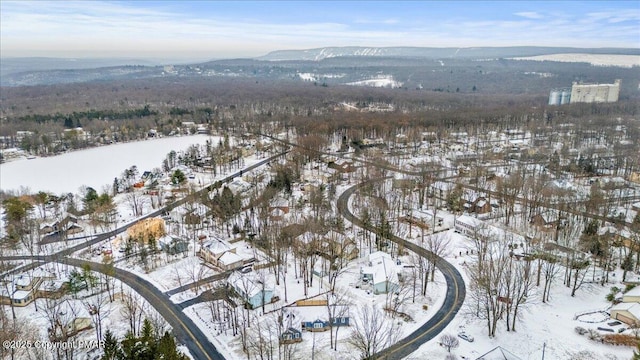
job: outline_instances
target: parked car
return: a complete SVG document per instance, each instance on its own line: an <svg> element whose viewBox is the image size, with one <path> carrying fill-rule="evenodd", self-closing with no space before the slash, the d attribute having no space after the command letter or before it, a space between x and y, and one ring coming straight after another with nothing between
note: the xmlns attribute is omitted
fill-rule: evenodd
<svg viewBox="0 0 640 360"><path fill-rule="evenodd" d="M458 335L458 337L462 338L462 339L467 341L469 342L473 342L474 340L474 338L470 335L464 332L460 332Z"/></svg>
<svg viewBox="0 0 640 360"><path fill-rule="evenodd" d="M612 321L606 324L609 326L617 326L622 324L621 322L616 320L617 321Z"/></svg>
<svg viewBox="0 0 640 360"><path fill-rule="evenodd" d="M610 332L614 332L614 330L610 328L600 327L598 327L597 330L601 331Z"/></svg>

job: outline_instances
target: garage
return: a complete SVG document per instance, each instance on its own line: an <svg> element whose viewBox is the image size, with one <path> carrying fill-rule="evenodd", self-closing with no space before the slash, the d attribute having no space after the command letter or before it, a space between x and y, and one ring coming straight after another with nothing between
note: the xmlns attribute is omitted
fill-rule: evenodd
<svg viewBox="0 0 640 360"><path fill-rule="evenodd" d="M640 303L635 302L631 303L627 303L623 302L612 307L610 311L610 315L612 319L618 320L623 322L631 326L635 326L636 324L640 323Z"/></svg>

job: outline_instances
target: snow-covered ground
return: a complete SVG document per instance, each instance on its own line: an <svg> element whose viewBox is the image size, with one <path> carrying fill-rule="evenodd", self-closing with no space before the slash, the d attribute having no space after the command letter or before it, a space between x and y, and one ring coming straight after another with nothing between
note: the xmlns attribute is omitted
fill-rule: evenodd
<svg viewBox="0 0 640 360"><path fill-rule="evenodd" d="M404 85L400 82L394 80L393 76L389 75L381 75L373 79L362 80L348 83L345 85L360 86L383 87L398 88Z"/></svg>
<svg viewBox="0 0 640 360"><path fill-rule="evenodd" d="M26 187L33 191L49 191L57 194L62 193L76 193L82 185L86 185L100 191L104 185L111 184L114 178L120 176L124 170L135 164L141 172L162 166L162 161L171 150L179 151L187 149L191 144L203 144L210 139L215 145L220 138L203 135L192 136L171 137L105 146L71 152L51 157L14 161L0 165L0 190L17 190L22 187Z"/></svg>
<svg viewBox="0 0 640 360"><path fill-rule="evenodd" d="M596 66L615 66L629 68L636 66L640 66L640 56L636 55L622 55L600 54L565 53L567 54L555 54L526 57L517 57L512 59L517 60L551 61L564 62L586 62Z"/></svg>
<svg viewBox="0 0 640 360"><path fill-rule="evenodd" d="M318 81L323 79L332 78L341 78L345 76L345 74L327 74L305 73L297 73L296 75L301 79L304 81Z"/></svg>
<svg viewBox="0 0 640 360"><path fill-rule="evenodd" d="M474 337L476 341L470 342L460 339L460 347L452 351L457 355L475 359L498 345L524 359L540 359L545 346L545 356L550 359L628 359L634 349L596 343L574 332L576 326L592 329L607 322L607 317L600 313L574 319L575 313L586 310L608 308L604 297L615 284L582 286L576 297L570 297L570 290L563 286L561 280L557 280L551 291L551 301L546 304L536 301L540 294L531 293L532 302L523 308L516 332L506 332L501 320L495 339L486 335L485 322L479 319L469 306L470 293L467 281L467 304L443 333L457 334L462 330ZM150 260L155 263L147 269L142 268L135 256L127 260L121 260L124 254L119 252L122 236L81 251L73 255L101 262L99 251L91 252L103 246L112 251L116 266L136 273L164 292L202 277L206 277L215 273L211 268L203 266L201 260L193 255L195 243L190 244L186 257L159 255ZM134 164L142 171L159 166L168 151L181 149L175 144L143 147L161 140L155 140L82 151L64 155L58 158L80 153L90 161L85 172L95 181L107 183L126 168ZM280 300L265 306L266 315L259 309L251 311L251 319L268 326L275 323L279 308L310 295L325 293L329 286L327 278L314 276L313 285L307 289L307 296L290 254L284 281L274 289ZM399 310L409 315L413 321L387 318L395 323L402 338L428 320L443 303L446 285L441 274L437 273L435 282L430 283L426 297L417 296L415 303L408 301ZM367 248L361 246L360 259L352 261L338 279L337 292L347 294L351 319L356 319L360 309L367 305L383 308L390 299L385 295L374 295L365 289L356 286ZM228 359L239 359L247 357L241 352L240 336L233 336L230 331L213 322L210 307L206 303L189 307L185 311ZM329 333L303 333L303 342L296 345L296 358L341 359L357 359L359 354L346 342L354 329L344 328L339 331L338 352L329 351ZM436 216L443 216L443 224L435 228L451 241L446 259L455 265L466 280L467 265L474 259L466 252L471 246L470 240L452 231L455 216L439 209ZM440 335L408 357L412 359L439 359L446 357L446 350L438 345ZM101 160L87 155L96 150L107 151L100 156L114 157L113 161L118 163L115 175L105 175L100 172ZM125 195L117 195L118 225L135 221ZM410 235L408 225L392 221L394 233L418 244L422 244L422 234L414 227ZM327 307L295 307L301 321L327 317ZM197 189L226 175L195 172L189 181ZM264 253L256 254L248 244L240 241L236 245L240 254L247 252L258 260L260 266L270 261ZM179 303L199 295L207 286L194 290L188 290L172 295L170 300ZM126 331L126 321L115 309L109 319L120 336ZM336 196L358 181L356 172L336 186ZM412 157L411 161L398 158L396 166L410 168L431 158ZM207 141L208 136L165 139L185 141L182 146ZM520 229L526 229L528 218L523 215L517 217L509 224ZM358 229L347 222L346 233L358 242L361 238ZM313 213L307 205L294 211L298 218L312 217ZM215 232L224 233L222 229L210 228L191 234L213 236ZM130 152L156 156L147 160L133 160ZM264 274L266 278L274 280L270 268L255 268L255 272ZM304 199L304 193L296 188L291 196L295 199ZM36 159L14 162L36 167ZM253 156L245 159L245 167L260 160ZM400 263L409 265L412 261L409 256L400 256ZM144 215L153 210L149 201L141 210ZM382 201L389 200L399 190L391 190ZM587 186L578 184L576 190L584 194ZM53 184L66 185L70 181L56 179ZM318 174L326 170L325 165L317 163ZM59 249L66 244L51 244L48 248ZM134 146L121 152L117 148L127 145ZM500 169L497 176L504 176L507 169ZM171 230L181 225L174 223L167 228ZM76 162L67 160L66 166L74 166ZM177 228L175 233L185 233L185 229ZM356 201L354 196L350 202L352 208ZM503 227L498 219L493 225ZM449 166L449 160L438 161ZM499 216L501 209L491 215ZM41 322L29 314L25 316ZM82 240L71 240L70 245ZM34 190L44 188L39 184ZM612 280L621 278L619 273ZM393 188L389 180L387 188ZM67 191L77 191L70 187ZM522 210L517 206L516 213ZM266 171L262 168L255 172Z"/></svg>
<svg viewBox="0 0 640 360"><path fill-rule="evenodd" d="M116 299L111 303L106 292L92 295L87 289L78 293L77 298L66 297L59 300L43 299L38 299L34 302L24 307L14 307L15 313L23 326L28 326L31 331L37 331L39 335L33 335L33 339L39 338L41 340L48 339L47 329L51 327L48 312L47 307L54 309L52 304L63 303L54 308L64 309L66 313L60 312L60 319L68 320L78 317L90 317L87 308L88 304L102 303L101 311L102 317L101 323L103 335L109 329L116 337L123 339L129 328L129 321L123 312L122 291L128 293L133 291L129 287L115 280L114 285ZM102 355L102 349L97 348L77 349L73 357L81 360L96 359ZM95 324L92 319L90 330L80 331L73 341L96 341ZM157 312L143 298L139 297L138 302L144 309L145 317L158 318ZM74 268L66 265L56 264L49 267L67 274ZM43 355L45 359L54 359L54 350L44 350ZM179 347L183 353L188 354L186 347ZM165 329L169 330L168 324L164 323Z"/></svg>
<svg viewBox="0 0 640 360"><path fill-rule="evenodd" d="M597 284L587 284L580 288L574 298L570 296L571 290L562 284L562 276L558 276L551 290L551 298L549 304L534 300L531 304L527 304L516 327L516 332L507 332L501 319L495 339L488 337L485 321L478 318L469 306L470 295L466 264L472 261L471 255L467 255L465 250L471 246L471 241L465 237L450 230L446 233L451 240L452 254L446 259L456 266L467 282L467 300L455 319L442 333L456 335L462 331L472 336L475 341L469 342L459 338L460 346L451 352L467 359L475 359L499 346L509 351L523 360L541 359L544 346L546 359L573 359L577 360L606 359L630 359L634 349L629 347L608 345L590 340L586 335L579 335L574 331L577 326L595 330L599 326L610 327L605 324L612 320L600 312L597 316L573 318L578 313L594 309L607 309L611 304L604 299L613 285L624 289L624 285L612 283L601 286ZM413 359L435 359L444 358L447 353L445 348L439 346L440 335L424 345L408 358ZM609 279L621 278L621 273ZM445 224L452 220L447 216Z"/></svg>

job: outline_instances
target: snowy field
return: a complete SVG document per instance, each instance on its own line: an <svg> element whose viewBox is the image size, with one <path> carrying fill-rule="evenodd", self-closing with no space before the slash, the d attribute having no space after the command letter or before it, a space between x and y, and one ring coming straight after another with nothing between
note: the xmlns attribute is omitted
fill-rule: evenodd
<svg viewBox="0 0 640 360"><path fill-rule="evenodd" d="M111 184L114 178L120 176L124 170L135 164L140 171L150 170L157 167L161 167L162 161L171 150L179 151L187 149L191 144L204 144L207 140L212 139L215 145L219 138L202 135L192 135L194 136L173 137L111 145L66 153L58 156L15 161L10 162L0 165L0 190L17 190L24 186L35 192L42 190L58 194L62 193L77 192L81 186L86 185L100 191L104 185Z"/></svg>
<svg viewBox="0 0 640 360"><path fill-rule="evenodd" d="M516 324L516 332L507 332L501 319L495 338L487 337L486 321L477 318L469 306L470 302L469 285L465 263L472 262L471 256L465 255L465 250L469 248L471 241L465 237L450 230L446 233L450 238L454 255L461 251L462 257L451 256L446 259L454 264L463 276L467 285L467 301L454 320L441 334L457 335L461 330L475 338L472 343L459 338L460 346L451 352L464 359L476 359L498 346L509 351L523 360L541 359L544 346L546 359L594 360L599 359L617 360L630 359L634 348L602 344L591 340L586 335L580 336L574 331L577 326L595 330L599 326L610 327L605 324L611 320L608 316L596 315L582 316L574 320L575 314L593 309L605 309L612 305L604 299L612 286L625 287L615 282L615 278L621 278L621 272L612 277L612 282L603 286L596 284L585 284L577 293L575 298L570 296L570 289L562 285L562 276L558 276L551 290L551 298L549 303L541 303L537 294L534 302L527 304L520 321ZM439 345L439 336L424 345L411 355L407 359L441 359L447 355L446 349ZM632 330L627 330L625 334L630 334ZM452 219L446 219L446 224Z"/></svg>
<svg viewBox="0 0 640 360"><path fill-rule="evenodd" d="M517 60L551 61L564 62L586 62L596 66L615 66L629 68L636 66L640 66L640 56L636 55L622 55L600 54L591 54L569 53L564 54L556 54L511 58Z"/></svg>
<svg viewBox="0 0 640 360"><path fill-rule="evenodd" d="M397 81L390 75L381 75L376 78L347 83L346 85L359 86L382 87L395 88L400 88L403 84Z"/></svg>

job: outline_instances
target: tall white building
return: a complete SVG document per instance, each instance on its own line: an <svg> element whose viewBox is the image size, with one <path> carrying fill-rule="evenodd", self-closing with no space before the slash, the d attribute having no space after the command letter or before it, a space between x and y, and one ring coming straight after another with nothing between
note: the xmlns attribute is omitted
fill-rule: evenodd
<svg viewBox="0 0 640 360"><path fill-rule="evenodd" d="M572 85L570 101L572 103L582 103L605 102L618 102L620 87L621 80L617 78L613 84L579 84L575 82Z"/></svg>

